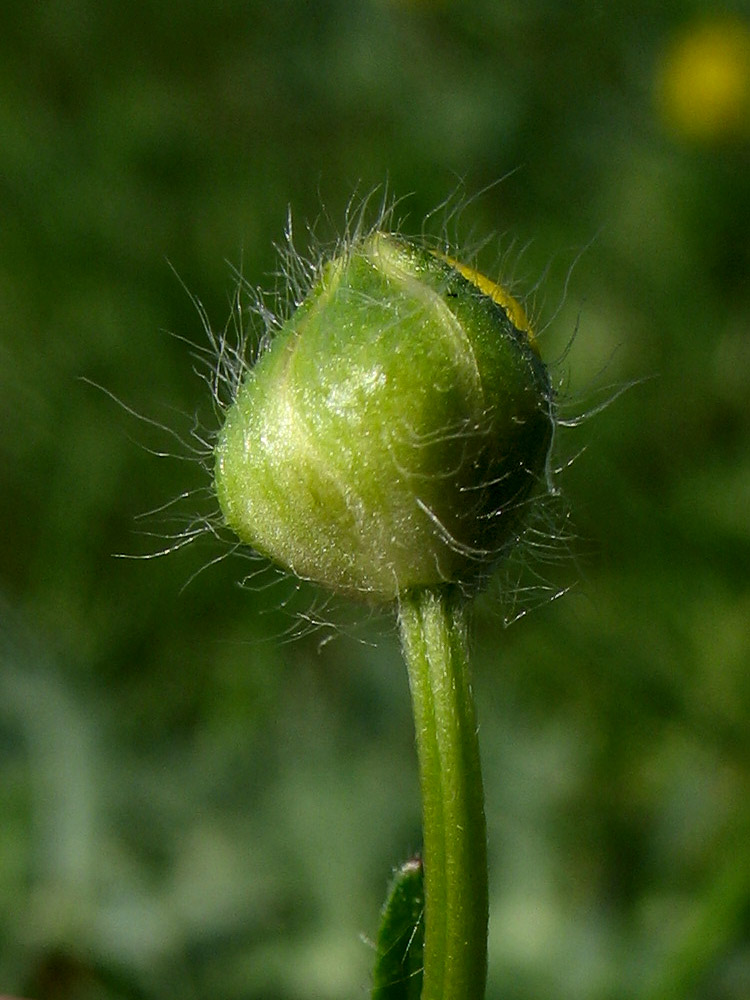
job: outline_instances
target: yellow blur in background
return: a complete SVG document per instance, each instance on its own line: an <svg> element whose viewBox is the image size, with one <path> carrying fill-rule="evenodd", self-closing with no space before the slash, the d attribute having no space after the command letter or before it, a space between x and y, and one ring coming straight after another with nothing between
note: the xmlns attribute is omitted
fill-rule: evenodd
<svg viewBox="0 0 750 1000"><path fill-rule="evenodd" d="M673 39L663 54L657 85L657 99L663 120L670 130L690 140L710 141L750 137L750 24L739 18L726 16L690 25Z"/></svg>

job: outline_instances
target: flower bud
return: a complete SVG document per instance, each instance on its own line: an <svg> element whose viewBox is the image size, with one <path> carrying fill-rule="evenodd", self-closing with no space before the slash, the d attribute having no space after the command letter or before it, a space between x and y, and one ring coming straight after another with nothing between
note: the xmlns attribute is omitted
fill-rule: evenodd
<svg viewBox="0 0 750 1000"><path fill-rule="evenodd" d="M521 307L490 281L463 265L395 236L374 231L322 267L320 277L250 370L227 414L216 445L215 488L226 521L242 541L299 576L340 592L388 601L408 589L453 582L473 589L480 585L515 538L530 492L544 471L552 434L551 393L548 375L527 329Z"/></svg>

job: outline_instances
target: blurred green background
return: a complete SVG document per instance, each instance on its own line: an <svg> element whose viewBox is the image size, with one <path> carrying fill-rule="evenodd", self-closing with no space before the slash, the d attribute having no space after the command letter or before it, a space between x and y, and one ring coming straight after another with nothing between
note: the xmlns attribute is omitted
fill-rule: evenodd
<svg viewBox="0 0 750 1000"><path fill-rule="evenodd" d="M304 247L304 223L317 220L324 241L342 228L348 200L388 181L408 233L455 190L470 198L513 171L466 206L455 227L460 248L497 233L478 260L495 277L500 266L532 308L569 417L642 379L591 421L559 433L560 464L586 449L559 478L571 523L556 519L556 561L521 568L532 612L504 630L503 618L528 606L525 589L512 602L485 598L477 615L474 654L491 852L490 1000L745 999L750 995L750 72L747 7L652 0L601 3L302 0L204 2L43 0L2 6L0 70L0 990L42 1000L217 998L228 1000L348 1000L366 996L379 908L391 868L420 846L419 799L406 675L389 620L343 610L357 624L284 641L295 621L280 605L287 592L235 586L253 565L233 556L197 571L229 550L213 538L151 562L116 559L113 554L157 551L183 522L137 516L209 481L200 464L152 455L186 450L165 432L138 420L80 377L99 383L137 412L189 437L194 414L209 432L217 426L206 385L196 376L190 344L207 345L191 295L200 298L216 330L227 322L239 268L250 283L273 288L288 206ZM210 497L195 495L177 507L186 518L211 510ZM573 588L554 603L543 594Z"/></svg>

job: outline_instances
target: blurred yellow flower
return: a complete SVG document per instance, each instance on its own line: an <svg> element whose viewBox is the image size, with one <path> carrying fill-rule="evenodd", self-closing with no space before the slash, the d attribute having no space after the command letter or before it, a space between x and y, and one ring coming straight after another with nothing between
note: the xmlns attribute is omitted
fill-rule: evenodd
<svg viewBox="0 0 750 1000"><path fill-rule="evenodd" d="M656 82L656 99L665 124L673 131L687 138L706 141L750 135L750 25L743 20L728 16L692 25L671 41L662 56Z"/></svg>

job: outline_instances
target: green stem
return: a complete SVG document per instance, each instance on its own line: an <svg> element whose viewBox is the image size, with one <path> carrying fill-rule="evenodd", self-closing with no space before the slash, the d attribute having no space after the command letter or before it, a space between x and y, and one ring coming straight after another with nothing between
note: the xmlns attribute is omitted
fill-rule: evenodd
<svg viewBox="0 0 750 1000"><path fill-rule="evenodd" d="M402 645L408 669L414 714L422 791L425 893L425 924L423 1000L480 1000L484 996L486 976L488 901L486 836L484 801L475 715L469 673L463 600L453 589L428 589L401 596L399 615Z"/></svg>

